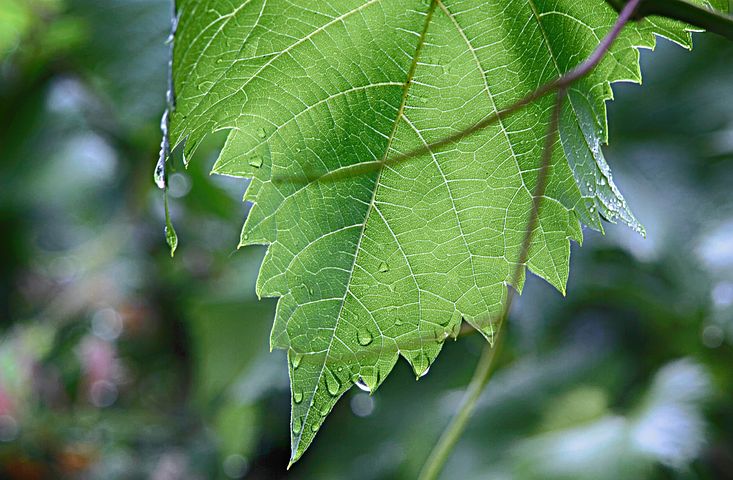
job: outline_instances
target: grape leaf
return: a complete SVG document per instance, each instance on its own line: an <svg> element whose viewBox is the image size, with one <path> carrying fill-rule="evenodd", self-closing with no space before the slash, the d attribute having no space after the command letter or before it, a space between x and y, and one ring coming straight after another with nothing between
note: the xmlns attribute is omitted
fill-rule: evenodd
<svg viewBox="0 0 733 480"><path fill-rule="evenodd" d="M394 165L387 160L460 131L513 102L582 62L611 27L617 15L603 0L330 0L177 0L180 21L175 38L173 65L176 107L170 118L172 145L185 143L184 156L187 162L204 136L212 131L230 131L213 172L252 179L244 199L253 202L239 245L269 244L258 278L257 295L279 298L270 346L288 350L292 393L292 463L302 455L340 396L355 384L374 392L402 355L420 377L425 374L447 338L456 335L463 319L491 340L519 257L539 168L539 160L553 102L550 97L537 100L521 112L465 139ZM554 150L549 178L526 266L564 293L569 271L569 240L582 241L581 223L602 230L601 219L620 220L643 233L615 184L600 148L607 139L605 102L612 98L611 81L640 81L637 47L653 48L657 33L690 48L690 31L682 24L653 17L628 26L599 67L572 87L561 115L559 145ZM322 175L354 164L386 160L379 170L335 180ZM524 276L513 287L521 292Z"/></svg>

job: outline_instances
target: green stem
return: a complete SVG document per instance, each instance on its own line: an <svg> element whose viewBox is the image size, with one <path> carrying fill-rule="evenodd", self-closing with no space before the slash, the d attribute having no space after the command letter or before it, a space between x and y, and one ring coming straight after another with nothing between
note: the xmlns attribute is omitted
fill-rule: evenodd
<svg viewBox="0 0 733 480"><path fill-rule="evenodd" d="M420 480L433 480L437 478L453 450L455 445L462 435L479 399L482 392L495 370L495 360L499 355L502 346L506 328L500 328L493 346L486 344L483 351L466 392L460 408L448 427L442 434L438 442L431 452L419 476Z"/></svg>
<svg viewBox="0 0 733 480"><path fill-rule="evenodd" d="M419 478L423 480L435 480L440 473L457 442L463 433L483 390L494 372L495 360L499 355L504 339L506 329L503 325L508 315L514 296L514 289L509 289L497 326L497 334L492 345L486 345L467 390L462 404L427 459ZM566 91L564 87L558 93L545 140L540 168L533 194L533 203L521 248L519 259L512 278L512 285L519 285L521 274L528 258L533 233L537 225L549 174L553 149L558 137L559 127L559 118Z"/></svg>

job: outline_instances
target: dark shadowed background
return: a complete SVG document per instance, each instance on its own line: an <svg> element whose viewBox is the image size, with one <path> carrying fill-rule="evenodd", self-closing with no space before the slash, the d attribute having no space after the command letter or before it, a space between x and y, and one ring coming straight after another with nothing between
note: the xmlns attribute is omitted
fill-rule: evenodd
<svg viewBox="0 0 733 480"><path fill-rule="evenodd" d="M355 389L342 399L307 455L288 472L289 394L284 352L268 353L268 336L275 303L256 299L253 286L264 249L235 250L247 207L241 201L246 181L207 175L223 139L212 136L187 171L176 161L170 179L173 218L182 242L171 260L163 236L163 197L151 179L160 143L159 124L164 102L170 5L167 0L0 0L0 478L165 479L251 478L386 479L413 478L460 399L484 343L475 335L448 345L428 375L417 382L404 361L374 397ZM656 53L644 52L645 86L617 85L610 109L611 146L605 149L620 186L649 233L645 240L623 226L608 225L606 237L587 230L583 248L575 246L567 298L533 277L511 315L507 348L466 434L446 468L444 479L733 479L733 43L699 34L692 54L661 39Z"/></svg>

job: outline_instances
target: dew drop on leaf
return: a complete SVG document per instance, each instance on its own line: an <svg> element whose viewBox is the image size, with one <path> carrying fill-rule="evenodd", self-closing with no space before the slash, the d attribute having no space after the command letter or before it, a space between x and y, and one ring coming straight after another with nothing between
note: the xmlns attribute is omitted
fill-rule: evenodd
<svg viewBox="0 0 733 480"><path fill-rule="evenodd" d="M292 429L294 434L299 434L302 429L302 421L300 417L297 417L293 422Z"/></svg>
<svg viewBox="0 0 733 480"><path fill-rule="evenodd" d="M434 333L435 335L435 340L439 342L443 341L449 336L449 332L448 332L443 329L435 329Z"/></svg>
<svg viewBox="0 0 733 480"><path fill-rule="evenodd" d="M320 426L318 423L314 423L313 425L312 423L311 430L313 432L317 432L319 430Z"/></svg>
<svg viewBox="0 0 733 480"><path fill-rule="evenodd" d="M390 268L389 264L385 262L381 262L378 269L380 271L378 272L384 273L388 272Z"/></svg>
<svg viewBox="0 0 733 480"><path fill-rule="evenodd" d="M301 362L303 357L303 355L299 353L293 353L292 356L291 361L293 369L297 369Z"/></svg>
<svg viewBox="0 0 733 480"><path fill-rule="evenodd" d="M325 371L325 381L328 392L333 396L337 395L341 386L340 382L331 370L327 369Z"/></svg>
<svg viewBox="0 0 733 480"><path fill-rule="evenodd" d="M154 180L156 184L159 189L165 189L166 185L165 176L165 157L161 155L161 157L156 165L154 172Z"/></svg>
<svg viewBox="0 0 733 480"><path fill-rule="evenodd" d="M255 155L251 157L249 161L249 165L256 168L260 168L262 165L262 159L259 155Z"/></svg>
<svg viewBox="0 0 733 480"><path fill-rule="evenodd" d="M363 346L366 346L372 343L373 339L373 337L371 333L366 329L362 329L357 332L357 339L359 344Z"/></svg>
<svg viewBox="0 0 733 480"><path fill-rule="evenodd" d="M171 252L171 256L173 256L178 244L178 239L177 234L172 225L169 219L167 219L167 224L164 228L164 232L166 240Z"/></svg>
<svg viewBox="0 0 733 480"><path fill-rule="evenodd" d="M258 137L264 139L266 136L266 132L263 127L258 130Z"/></svg>
<svg viewBox="0 0 733 480"><path fill-rule="evenodd" d="M358 378L354 383L358 388L365 392L371 392L371 390L364 380L362 378Z"/></svg>
<svg viewBox="0 0 733 480"><path fill-rule="evenodd" d="M302 402L303 398L303 394L302 391L298 390L297 390L293 393L293 397L294 403L298 404Z"/></svg>
<svg viewBox="0 0 733 480"><path fill-rule="evenodd" d="M451 335L456 341L460 333L462 325L462 318L461 321L459 321L453 325L453 328L451 332Z"/></svg>
<svg viewBox="0 0 733 480"><path fill-rule="evenodd" d="M493 344L495 332L493 323L490 323L484 327L481 328L482 331L487 338L489 338L491 343Z"/></svg>

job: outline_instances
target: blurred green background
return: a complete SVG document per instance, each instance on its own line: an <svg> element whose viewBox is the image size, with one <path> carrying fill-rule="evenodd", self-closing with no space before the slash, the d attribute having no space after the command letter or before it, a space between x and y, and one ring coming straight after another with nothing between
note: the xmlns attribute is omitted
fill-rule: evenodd
<svg viewBox="0 0 733 480"><path fill-rule="evenodd" d="M175 160L170 178L173 218L182 242L172 260L163 239L163 197L151 178L160 143L159 124L164 102L170 6L167 0L0 0L0 478L165 479L241 478L412 479L459 402L484 343L476 335L448 345L428 376L417 382L403 361L374 397L355 389L342 399L305 457L287 473L289 397L285 355L268 352L268 335L275 303L256 299L253 288L263 249L235 249L247 207L241 201L246 181L207 175L223 139L212 137L187 171ZM510 316L508 341L501 364L444 473L444 479L733 479L733 43L700 34L692 54L661 40L656 53L644 52L645 86L618 85L610 111L611 146L605 150L623 191L649 233L645 240L622 226L607 226L607 236L588 231L583 249L575 246L567 298L533 277Z"/></svg>

